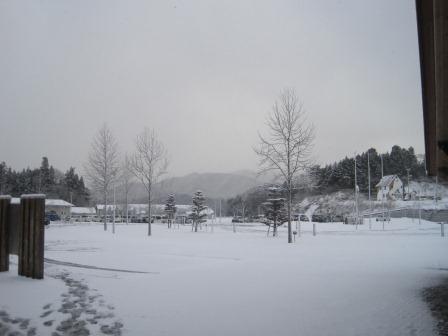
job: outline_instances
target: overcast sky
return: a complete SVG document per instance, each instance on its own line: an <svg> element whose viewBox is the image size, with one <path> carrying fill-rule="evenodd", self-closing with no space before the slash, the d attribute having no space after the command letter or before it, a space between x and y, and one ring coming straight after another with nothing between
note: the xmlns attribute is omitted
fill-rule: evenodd
<svg viewBox="0 0 448 336"><path fill-rule="evenodd" d="M282 89L286 87L294 88L316 129L315 156L319 163L331 162L372 147L385 152L395 144L414 147L417 153L423 153L423 134L415 7L413 0L324 0L188 1L39 0L33 1L1 0L0 8L0 160L17 169L40 166L41 156L48 156L51 165L64 170L73 165L82 172L92 138L102 123L107 122L119 142L121 152L133 151L135 137L145 127L154 128L170 154L170 175L175 176L195 172L228 172L241 169L257 169L257 159L251 147L257 144L257 131L263 132L265 118Z"/></svg>

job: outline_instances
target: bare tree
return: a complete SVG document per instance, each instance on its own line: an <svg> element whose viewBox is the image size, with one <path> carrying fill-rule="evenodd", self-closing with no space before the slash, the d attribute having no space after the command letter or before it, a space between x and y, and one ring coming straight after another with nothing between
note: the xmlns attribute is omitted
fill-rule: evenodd
<svg viewBox="0 0 448 336"><path fill-rule="evenodd" d="M137 136L136 143L136 151L131 160L131 170L144 186L148 194L148 236L151 236L151 213L152 195L153 187L158 181L161 176L166 173L166 171L168 164L166 151L162 143L157 138L155 132L145 128L141 134Z"/></svg>
<svg viewBox="0 0 448 336"><path fill-rule="evenodd" d="M121 178L123 189L125 204L125 208L126 224L130 223L129 222L129 195L132 185L133 174L131 164L131 160L128 154L125 154L122 164L121 173Z"/></svg>
<svg viewBox="0 0 448 336"><path fill-rule="evenodd" d="M107 205L109 193L117 177L119 166L118 147L114 136L106 124L104 124L98 131L93 140L91 145L91 149L89 153L88 160L85 166L86 174L93 188L103 196L104 210L104 230L107 230Z"/></svg>
<svg viewBox="0 0 448 336"><path fill-rule="evenodd" d="M288 243L292 243L291 213L292 207L292 198L294 186L299 174L311 164L311 151L313 146L314 136L314 127L306 122L304 107L299 101L293 89L285 89L280 96L278 101L275 102L272 113L267 118L267 125L269 132L268 136L263 136L259 134L260 143L259 147L254 149L260 160L260 169L259 173L265 173L269 171L276 171L284 183L287 195L288 235Z"/></svg>

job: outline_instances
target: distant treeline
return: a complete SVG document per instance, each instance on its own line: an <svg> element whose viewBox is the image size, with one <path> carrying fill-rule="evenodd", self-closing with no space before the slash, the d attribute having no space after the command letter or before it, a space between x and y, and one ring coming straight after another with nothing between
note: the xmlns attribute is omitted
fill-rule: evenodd
<svg viewBox="0 0 448 336"><path fill-rule="evenodd" d="M357 182L361 193L368 193L368 156L369 154L371 185L372 191L381 178L382 174L381 169L381 155L383 162L383 171L384 175L398 175L406 185L407 181L408 169L410 178L414 180L426 176L425 166L424 162L419 162L412 147L404 148L394 145L390 153L379 154L374 147L356 156ZM320 193L326 193L344 189L354 188L355 182L355 159L346 157L341 161L321 167L317 166L312 167L311 174L315 184L316 191Z"/></svg>
<svg viewBox="0 0 448 336"><path fill-rule="evenodd" d="M36 193L41 193L46 194L47 198L54 198L61 199L79 206L85 206L89 204L90 194L84 183L83 178L78 176L73 167L69 168L64 174L50 165L47 157L43 157L40 168L32 169L28 168L21 171L16 171L7 166L5 162L0 162L0 194L7 194L14 197L18 197L23 194Z"/></svg>

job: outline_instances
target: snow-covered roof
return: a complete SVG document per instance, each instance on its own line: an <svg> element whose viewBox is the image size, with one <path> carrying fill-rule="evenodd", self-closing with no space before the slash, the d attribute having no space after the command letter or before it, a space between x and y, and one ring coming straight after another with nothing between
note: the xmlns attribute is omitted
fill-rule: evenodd
<svg viewBox="0 0 448 336"><path fill-rule="evenodd" d="M115 209L114 208L116 209L117 205L108 205L106 206L108 211L111 210ZM105 209L104 208L104 204L97 204L96 207L96 209L101 210Z"/></svg>
<svg viewBox="0 0 448 336"><path fill-rule="evenodd" d="M71 210L71 214L74 215L95 215L96 213L96 212L95 208L91 207L72 207Z"/></svg>
<svg viewBox="0 0 448 336"><path fill-rule="evenodd" d="M60 199L46 199L45 202L45 206L56 206L69 207L73 207L73 204L70 203Z"/></svg>
<svg viewBox="0 0 448 336"><path fill-rule="evenodd" d="M394 182L395 179L399 179L397 175L387 175L383 177L382 178L376 186L377 188L389 186Z"/></svg>
<svg viewBox="0 0 448 336"><path fill-rule="evenodd" d="M57 199L46 199L45 202L45 206L58 206L73 207L73 204L70 203L63 200ZM20 204L20 199L21 198L15 197L11 199L11 204Z"/></svg>

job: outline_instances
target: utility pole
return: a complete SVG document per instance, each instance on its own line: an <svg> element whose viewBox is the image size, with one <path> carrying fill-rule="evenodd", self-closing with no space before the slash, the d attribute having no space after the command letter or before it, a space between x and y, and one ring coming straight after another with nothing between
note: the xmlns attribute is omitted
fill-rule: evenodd
<svg viewBox="0 0 448 336"><path fill-rule="evenodd" d="M405 169L407 170L407 176L408 192L409 197L410 195L410 168Z"/></svg>
<svg viewBox="0 0 448 336"><path fill-rule="evenodd" d="M407 174L407 189L408 201L411 201L410 184L409 185L410 177L410 168L406 168ZM403 198L404 201L406 201L406 189L404 189ZM408 218L408 207L406 207L405 210L405 217ZM411 212L411 217L412 215L412 210ZM413 218L412 216L412 220L413 222Z"/></svg>
<svg viewBox="0 0 448 336"><path fill-rule="evenodd" d="M73 193L74 192L70 191L70 202L73 206ZM70 210L70 216L69 221L70 223L72 219L71 215L71 212Z"/></svg>
<svg viewBox="0 0 448 336"><path fill-rule="evenodd" d="M356 152L354 155L354 168L355 186L355 213L356 229L358 229L359 216L358 201L358 193L357 176L356 157Z"/></svg>
<svg viewBox="0 0 448 336"><path fill-rule="evenodd" d="M382 154L380 154L381 162L381 175L382 179L384 175L383 164L383 158Z"/></svg>
<svg viewBox="0 0 448 336"><path fill-rule="evenodd" d="M421 185L419 188L418 203L419 219L419 225L421 225Z"/></svg>
<svg viewBox="0 0 448 336"><path fill-rule="evenodd" d="M438 175L436 175L436 181L435 190L434 194L435 204L437 204L437 200L438 184Z"/></svg>
<svg viewBox="0 0 448 336"><path fill-rule="evenodd" d="M382 227L384 231L385 212L384 205L384 190L382 184L381 186L381 192L382 208L383 212L382 213ZM380 154L381 164L381 180L382 180L384 176L383 160L383 156L384 155Z"/></svg>
<svg viewBox="0 0 448 336"><path fill-rule="evenodd" d="M367 151L368 167L368 188L369 206L370 211L369 216L369 230L371 230L371 215L372 211L371 194L371 188L370 171L370 166L369 151Z"/></svg>

